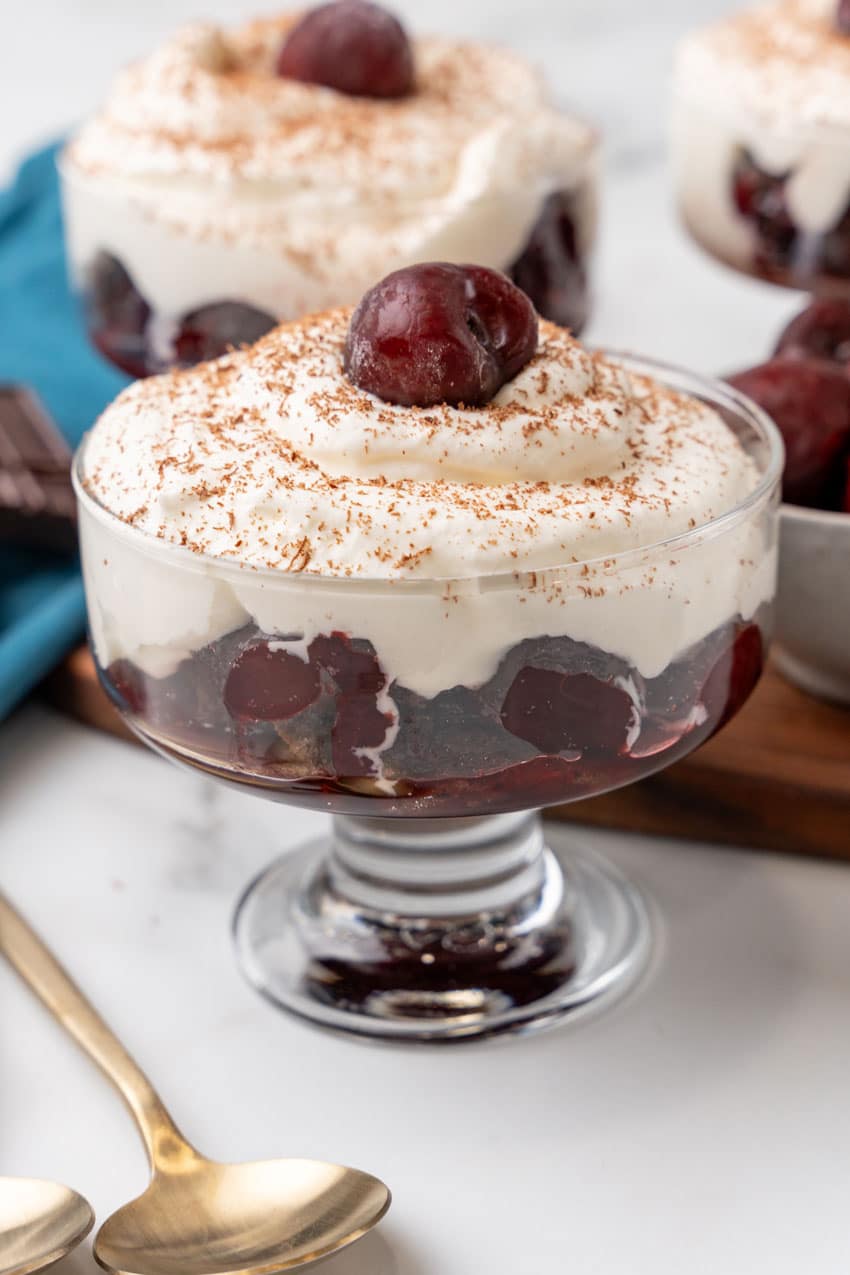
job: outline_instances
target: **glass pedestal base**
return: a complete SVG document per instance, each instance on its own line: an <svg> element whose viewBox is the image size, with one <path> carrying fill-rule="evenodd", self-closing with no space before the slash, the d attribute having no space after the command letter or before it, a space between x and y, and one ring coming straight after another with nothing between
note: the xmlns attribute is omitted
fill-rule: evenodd
<svg viewBox="0 0 850 1275"><path fill-rule="evenodd" d="M323 1026L375 1037L427 1041L462 1039L545 1027L625 991L645 967L650 947L650 926L641 896L608 861L586 851L548 849L539 815L525 813L451 820L402 820L336 817L330 836L283 857L257 878L241 899L234 922L239 961L250 982L274 1003Z"/></svg>

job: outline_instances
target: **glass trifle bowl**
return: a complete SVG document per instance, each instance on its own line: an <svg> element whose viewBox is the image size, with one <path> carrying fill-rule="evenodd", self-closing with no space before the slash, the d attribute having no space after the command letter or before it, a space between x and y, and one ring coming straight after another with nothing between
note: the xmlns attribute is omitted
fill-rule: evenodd
<svg viewBox="0 0 850 1275"><path fill-rule="evenodd" d="M734 389L647 360L588 354L565 332L545 323L532 361L482 407L392 407L348 383L338 363L350 312L341 311L279 329L253 347L211 365L132 386L82 445L74 467L92 644L103 686L137 734L166 757L238 788L333 815L331 829L311 845L289 852L251 884L238 907L235 930L240 963L251 982L274 1002L318 1023L368 1035L425 1040L455 1039L543 1025L628 986L645 965L651 931L641 895L612 865L585 850L549 848L539 811L631 783L682 758L737 712L759 678L768 637L775 580L776 508L783 449L770 419ZM535 474L553 463L544 437L536 456L530 419L536 411L551 436L552 404L574 404L577 389L586 395L568 463L587 467L586 444L616 473L620 447L651 470L666 445L669 463L653 477L586 475L567 492ZM294 437L311 453L279 500L297 503L305 533L282 565L260 565L237 546L249 533L240 499L251 500L269 544L281 515L264 483L269 457L286 454ZM360 563L381 563L384 541L374 535L380 507L397 545L417 556L412 574L316 571L356 545ZM437 455L457 475L476 457L489 468L489 487L454 477L435 484L405 477L418 447L418 466ZM707 520L685 515L715 501L697 459L711 454L721 488L738 466L740 496ZM609 552L610 536L641 522L664 527L678 502L686 529ZM144 511L119 476L138 472L135 435L144 440L153 485ZM494 568L447 576L441 568L483 523L473 558ZM543 566L546 535L563 536L558 518L574 526L573 552ZM433 517L429 550L405 547ZM498 535L482 507L498 488ZM157 533L159 521L180 508L170 540ZM527 481L508 480L511 457L526 468ZM220 462L226 479L215 485L204 466ZM233 405L248 394L258 416ZM339 467L361 471L345 479L326 472ZM498 424L500 443L478 436ZM366 427L377 455L362 445ZM544 404L529 407L532 386Z"/></svg>

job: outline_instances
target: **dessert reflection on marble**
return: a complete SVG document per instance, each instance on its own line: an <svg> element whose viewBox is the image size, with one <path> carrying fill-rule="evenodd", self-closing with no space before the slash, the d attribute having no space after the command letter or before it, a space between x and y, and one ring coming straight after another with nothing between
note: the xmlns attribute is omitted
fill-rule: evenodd
<svg viewBox="0 0 850 1275"><path fill-rule="evenodd" d="M73 281L85 299L90 336L102 353L134 377L222 355L232 345L254 341L279 321L352 302L388 270L423 259L471 260L509 271L545 316L579 331L589 305L588 265L596 227L596 137L585 123L554 108L538 71L506 49L427 37L409 39L392 16L361 0L341 0L308 13L261 19L231 30L204 23L187 27L118 77L104 105L68 145L61 163L68 252Z"/></svg>
<svg viewBox="0 0 850 1275"><path fill-rule="evenodd" d="M303 944L294 995L271 993L305 1013L358 1030L433 1036L492 1030L550 1016L586 983L587 935L605 914L599 991L634 962L622 950L622 930L640 934L643 914L626 885L603 874L595 905L571 893L526 811L626 784L686 754L721 726L744 702L761 673L775 583L775 497L782 450L766 417L732 390L646 363L591 354L564 330L538 319L524 294L500 274L482 268L432 264L396 272L369 292L355 311L341 308L279 328L253 346L207 365L134 384L103 415L81 450L77 468L84 570L95 655L107 690L138 732L168 756L269 796L332 810L339 816L330 856L307 856L307 881L287 882L279 922L294 907ZM248 909L249 947L269 922ZM477 903L499 881L497 907ZM422 941L411 958L410 933Z"/></svg>
<svg viewBox="0 0 850 1275"><path fill-rule="evenodd" d="M673 111L673 159L681 211L690 232L713 255L737 269L780 283L813 291L846 293L850 285L850 7L838 0L777 0L735 14L688 36L679 48L676 65Z"/></svg>

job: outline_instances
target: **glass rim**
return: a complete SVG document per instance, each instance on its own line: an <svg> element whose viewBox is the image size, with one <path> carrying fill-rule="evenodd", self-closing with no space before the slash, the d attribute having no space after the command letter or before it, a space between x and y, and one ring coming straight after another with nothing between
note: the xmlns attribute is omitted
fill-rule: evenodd
<svg viewBox="0 0 850 1275"><path fill-rule="evenodd" d="M85 489L81 470L90 430L83 435L72 460L72 483L79 506L124 541L148 556L168 558L184 567L229 574L286 585L332 590L420 593L451 585L483 590L504 587L534 587L570 573L582 574L588 571L613 573L660 554L676 553L719 536L743 522L757 507L767 504L778 491L786 454L781 434L767 412L731 385L658 360L619 351L603 351L606 357L637 374L651 376L677 392L689 394L712 406L732 411L755 428L768 449L764 470L756 486L746 498L725 512L684 532L612 553L544 565L461 575L398 577L361 575L342 576L256 565L225 556L202 553L161 538L128 524Z"/></svg>

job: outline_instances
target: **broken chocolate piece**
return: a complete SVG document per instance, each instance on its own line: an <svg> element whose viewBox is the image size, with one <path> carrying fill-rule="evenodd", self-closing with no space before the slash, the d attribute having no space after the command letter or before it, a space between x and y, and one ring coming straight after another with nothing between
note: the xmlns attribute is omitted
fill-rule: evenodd
<svg viewBox="0 0 850 1275"><path fill-rule="evenodd" d="M69 447L34 394L22 385L0 385L0 543L70 552L75 552L77 546L75 501L70 478L71 455Z"/></svg>

